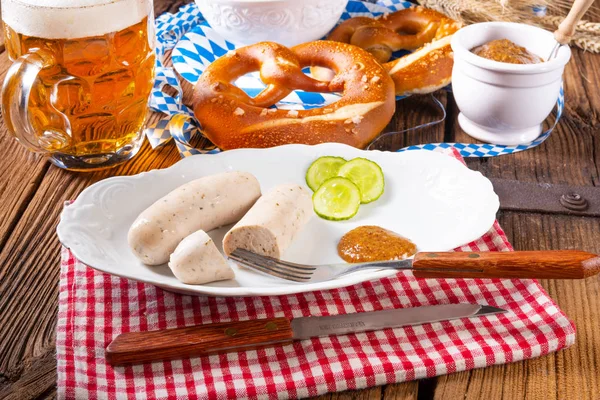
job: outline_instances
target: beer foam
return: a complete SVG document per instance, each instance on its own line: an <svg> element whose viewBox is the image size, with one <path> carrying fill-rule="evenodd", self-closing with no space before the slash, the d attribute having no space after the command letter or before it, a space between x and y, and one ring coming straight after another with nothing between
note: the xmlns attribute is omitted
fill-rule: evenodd
<svg viewBox="0 0 600 400"><path fill-rule="evenodd" d="M137 23L147 16L152 17L152 2L148 0L2 0L2 20L14 30L24 35L51 39L74 39L100 35L121 30Z"/></svg>

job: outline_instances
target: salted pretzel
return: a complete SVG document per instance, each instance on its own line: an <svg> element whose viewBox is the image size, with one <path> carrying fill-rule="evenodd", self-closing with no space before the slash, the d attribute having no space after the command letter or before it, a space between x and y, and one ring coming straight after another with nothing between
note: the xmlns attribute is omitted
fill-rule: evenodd
<svg viewBox="0 0 600 400"><path fill-rule="evenodd" d="M433 10L417 6L388 14L376 19L365 17L357 17L346 20L333 30L327 39L351 44L367 50L388 70L395 84L397 96L412 93L430 93L450 83L453 60L453 56L450 44L451 35L461 27L459 23ZM315 68L311 71L315 77L323 81L329 80L332 74L321 68ZM417 51L388 63L393 52L401 50L416 50Z"/></svg>
<svg viewBox="0 0 600 400"><path fill-rule="evenodd" d="M246 148L262 148L294 143L313 144L328 142L339 142L362 148L369 144L385 127L395 111L394 84L384 68L367 52L359 48L342 43L327 41L305 43L291 48L270 42L262 42L235 50L217 59L204 71L195 87L193 96L194 112L202 127L204 133L214 144L222 149ZM268 108L296 89L312 92L341 92L341 99L325 107L305 110L287 110ZM268 86L253 99L232 83L239 77L254 71L260 71L261 80ZM333 70L335 75L329 82L318 81L301 72L303 68L317 65Z"/></svg>

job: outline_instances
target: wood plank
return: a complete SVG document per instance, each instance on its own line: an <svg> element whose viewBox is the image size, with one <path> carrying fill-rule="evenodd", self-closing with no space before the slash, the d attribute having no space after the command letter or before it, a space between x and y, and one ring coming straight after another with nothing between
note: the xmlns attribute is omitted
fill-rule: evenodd
<svg viewBox="0 0 600 400"><path fill-rule="evenodd" d="M27 373L23 374L15 383L4 390L0 392L0 399L9 400L17 400L52 397L55 393L56 371L56 355L54 351L49 351L33 362Z"/></svg>
<svg viewBox="0 0 600 400"><path fill-rule="evenodd" d="M419 381L417 386L414 382L407 382L389 385L385 387L382 398L388 400L417 400L418 398L419 392L422 388L422 383L428 381L426 380L422 381Z"/></svg>
<svg viewBox="0 0 600 400"><path fill-rule="evenodd" d="M477 169L488 177L519 180L525 182L536 182L569 185L592 186L599 181L600 173L594 161L598 153L598 146L596 138L597 128L582 126L572 115L565 115L548 139L536 148L507 156L503 156L482 160L467 160L469 167ZM460 142L473 142L457 127Z"/></svg>
<svg viewBox="0 0 600 400"><path fill-rule="evenodd" d="M573 85L570 86L570 90L574 91L584 89L584 96L577 96L578 102L569 104L569 110L574 110L580 119L591 126L598 127L600 120L600 94L598 91L598 82L600 82L600 72L597 70L600 65L600 57L580 51L576 51L571 62L567 66L566 77L573 80ZM585 17L588 21L600 22L600 2L593 2Z"/></svg>
<svg viewBox="0 0 600 400"><path fill-rule="evenodd" d="M382 397L382 387L375 387L367 389L348 391L337 393L331 394L331 400L380 400Z"/></svg>
<svg viewBox="0 0 600 400"><path fill-rule="evenodd" d="M418 393L420 388L419 381L414 381L412 382L407 382L378 387L371 388L360 390L355 390L329 394L324 395L311 398L311 400L367 400L374 399L378 400L382 399L389 400L417 400Z"/></svg>
<svg viewBox="0 0 600 400"><path fill-rule="evenodd" d="M567 112L582 124L586 126L598 127L600 123L600 95L598 95L597 84L600 80L600 76L597 68L600 63L597 56L593 56L580 50L573 50L571 61L567 64L564 77L566 98L565 104Z"/></svg>

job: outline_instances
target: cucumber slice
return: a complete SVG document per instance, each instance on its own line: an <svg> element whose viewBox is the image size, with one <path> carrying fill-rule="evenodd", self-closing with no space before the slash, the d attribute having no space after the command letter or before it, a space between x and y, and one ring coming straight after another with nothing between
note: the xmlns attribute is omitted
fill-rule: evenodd
<svg viewBox="0 0 600 400"><path fill-rule="evenodd" d="M307 170L305 179L308 186L315 192L326 180L338 175L338 172L341 166L347 162L343 157L325 156L319 158L313 162Z"/></svg>
<svg viewBox="0 0 600 400"><path fill-rule="evenodd" d="M383 194L385 184L383 171L379 165L374 162L364 158L355 158L342 165L338 172L338 176L344 177L350 180L359 188L361 195L361 203L364 204L372 202L376 200Z"/></svg>
<svg viewBox="0 0 600 400"><path fill-rule="evenodd" d="M357 186L348 179L341 177L333 177L324 182L313 195L313 205L315 213L321 217L328 220L337 221L346 220L351 218L357 213L360 206L361 196L360 192Z"/></svg>

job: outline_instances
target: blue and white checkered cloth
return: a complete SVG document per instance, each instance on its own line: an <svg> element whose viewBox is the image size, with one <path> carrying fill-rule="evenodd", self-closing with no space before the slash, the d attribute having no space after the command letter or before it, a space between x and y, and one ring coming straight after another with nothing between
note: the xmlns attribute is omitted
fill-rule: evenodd
<svg viewBox="0 0 600 400"><path fill-rule="evenodd" d="M185 79L194 84L206 67L217 58L236 48L236 45L221 38L204 20L196 5L192 3L184 6L175 14L166 13L157 18L156 23L158 41L156 79L149 106L154 110L166 114L166 118L147 128L146 134L153 148L163 145L173 138L182 157L196 154L217 153L220 149L212 148L199 149L190 144L191 137L201 134L201 129L191 110L182 103L182 89L174 69ZM564 106L564 93L561 87L554 124L531 143L515 146L507 146L488 144L443 143L431 143L406 147L398 151L421 149L430 150L456 148L463 157L490 157L514 153L536 147L548 138L562 114ZM349 1L340 21L359 16L377 16L412 6L410 2L399 0L378 0L375 4L361 1ZM295 91L274 106L285 109L307 109L326 105L339 99L339 95L331 93L309 93L301 91ZM253 97L265 87L256 72L238 79L235 84ZM167 50L172 50L173 69L163 66L162 61ZM444 118L419 126L407 130L411 131L444 121L445 116L442 103L436 102L443 112ZM177 94L172 96L164 92L165 87L171 87ZM398 52L394 57L401 57L406 52ZM381 136L387 136L398 133L387 132Z"/></svg>

